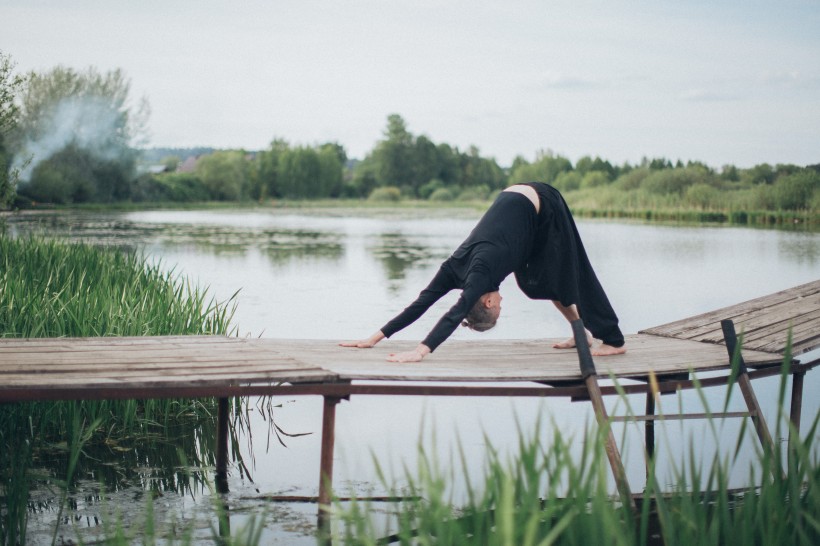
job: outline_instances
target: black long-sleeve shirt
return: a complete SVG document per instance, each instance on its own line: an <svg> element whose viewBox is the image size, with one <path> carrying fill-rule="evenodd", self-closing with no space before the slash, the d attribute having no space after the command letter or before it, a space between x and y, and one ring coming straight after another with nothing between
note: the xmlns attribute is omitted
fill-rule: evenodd
<svg viewBox="0 0 820 546"><path fill-rule="evenodd" d="M428 286L419 294L418 298L380 330L387 337L413 323L437 301L451 290L460 288L462 292L458 300L438 322L422 342L433 351L451 335L482 295L497 290L503 280L512 272L524 266L531 253L538 225L538 216L534 206L527 197L515 192L501 192L468 237L442 265Z"/></svg>

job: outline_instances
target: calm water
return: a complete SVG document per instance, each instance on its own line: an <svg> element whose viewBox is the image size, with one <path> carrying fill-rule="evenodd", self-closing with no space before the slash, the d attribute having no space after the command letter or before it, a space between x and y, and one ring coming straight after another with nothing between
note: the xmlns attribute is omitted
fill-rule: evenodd
<svg viewBox="0 0 820 546"><path fill-rule="evenodd" d="M11 234L39 232L100 244L135 248L203 285L220 301L237 294L236 322L242 335L282 338L348 339L368 336L409 303L428 282L439 265L470 231L480 213L476 211L236 211L213 212L55 213L17 215L8 219ZM723 227L680 227L596 221L577 222L594 267L620 317L625 334L818 279L820 275L820 235ZM401 480L403 465L415 468L418 444L435 453L446 469L459 441L464 447L471 476L481 473L487 441L504 452L517 444L516 422L527 434L537 429L548 438L554 430L579 438L592 418L588 405L558 400L459 399L408 397L359 397L342 404L337 412L336 491L383 492L374 475L373 457ZM249 513L268 513L268 540L310 544L316 505L269 505L260 495L314 495L318 484L321 398L298 397L273 401L275 422L287 432L314 434L286 440L287 449L270 437L268 423L254 406L250 424L239 442L253 481L234 468L231 478L232 525L238 526ZM502 286L504 308L497 328L481 335L461 328L453 337L463 339L568 337L569 327L549 303L527 300L509 278ZM701 422L676 422L657 429L658 458L667 462L660 471L668 477L692 443L704 456L733 451L741 420L729 420L719 426L720 443ZM158 513L203 520L201 534L209 536L209 496L166 494L159 503ZM643 488L642 428L631 424L615 431L627 444L623 448L632 490ZM413 326L394 336L398 339L421 339L458 296L453 292ZM804 403L804 426L820 411L818 397L812 395L820 386L820 371L807 375ZM757 392L772 427L776 416L776 380L756 382ZM87 499L76 506L77 525L91 534L101 502ZM127 510L140 511L146 504L133 485L110 495ZM695 395L663 397L662 410L675 413L680 402L689 410L701 407ZM32 517L31 530L47 531L55 515L46 509ZM749 458L742 455L733 472L733 487L746 484ZM714 409L722 404L724 395L712 391L707 399ZM741 452L753 453L756 441L746 440ZM738 393L730 406L740 409L742 402ZM634 398L634 407L641 411L644 399ZM389 352L389 340L374 350ZM456 485L455 498L463 493Z"/></svg>

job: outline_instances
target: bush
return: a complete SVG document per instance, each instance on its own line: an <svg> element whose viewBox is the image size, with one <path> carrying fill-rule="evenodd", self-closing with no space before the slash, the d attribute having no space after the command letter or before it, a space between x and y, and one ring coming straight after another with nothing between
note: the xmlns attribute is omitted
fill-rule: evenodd
<svg viewBox="0 0 820 546"><path fill-rule="evenodd" d="M578 190L581 186L582 176L576 171L572 171L568 172L561 172L556 178L553 184L554 187L563 193Z"/></svg>
<svg viewBox="0 0 820 546"><path fill-rule="evenodd" d="M397 202L401 200L401 193L400 189L394 186L387 186L374 189L370 194L368 198L369 201L384 202Z"/></svg>
<svg viewBox="0 0 820 546"><path fill-rule="evenodd" d="M445 201L453 201L454 197L453 193L449 189L445 188L439 188L430 195L429 200L442 202Z"/></svg>
<svg viewBox="0 0 820 546"><path fill-rule="evenodd" d="M590 171L585 175L581 181L580 187L583 189L599 187L607 185L610 182L609 179L605 173L598 171Z"/></svg>
<svg viewBox="0 0 820 546"><path fill-rule="evenodd" d="M614 184L618 189L626 191L639 189L643 182L652 172L649 168L644 167L642 168L635 169L619 177Z"/></svg>
<svg viewBox="0 0 820 546"><path fill-rule="evenodd" d="M169 173L156 176L143 176L136 182L132 191L132 197L133 201L152 202L170 201L175 202L196 202L209 201L210 193L201 180L195 173Z"/></svg>
<svg viewBox="0 0 820 546"><path fill-rule="evenodd" d="M439 179L435 178L429 181L425 184L419 187L418 193L420 198L425 199L429 199L432 194L437 190L441 188L445 187L444 182Z"/></svg>
<svg viewBox="0 0 820 546"><path fill-rule="evenodd" d="M703 209L716 206L719 196L718 190L712 186L702 183L697 183L686 189L685 196L685 201L689 204Z"/></svg>
<svg viewBox="0 0 820 546"><path fill-rule="evenodd" d="M674 194L679 195L683 195L687 188L698 183L716 185L716 177L704 169L697 167L687 167L685 168L679 168L662 170L653 172L641 182L641 187L651 193L662 195Z"/></svg>
<svg viewBox="0 0 820 546"><path fill-rule="evenodd" d="M788 210L797 210L809 208L814 194L820 189L820 174L810 170L804 170L804 171L781 177L774 183L774 200L777 208Z"/></svg>
<svg viewBox="0 0 820 546"><path fill-rule="evenodd" d="M763 210L774 210L776 207L776 199L774 187L766 184L760 184L755 189L755 202L756 208Z"/></svg>
<svg viewBox="0 0 820 546"><path fill-rule="evenodd" d="M462 201L481 200L486 200L490 192L490 188L485 185L479 185L466 188L459 193L458 200Z"/></svg>

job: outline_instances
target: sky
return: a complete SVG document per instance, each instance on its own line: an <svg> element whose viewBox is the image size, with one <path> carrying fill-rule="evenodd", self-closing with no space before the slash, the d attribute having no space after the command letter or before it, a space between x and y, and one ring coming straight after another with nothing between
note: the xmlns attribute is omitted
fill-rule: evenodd
<svg viewBox="0 0 820 546"><path fill-rule="evenodd" d="M574 161L583 156L598 156L618 164L656 157L704 162L712 166L791 163L803 165L820 163L820 0L654 0L650 1L522 0L266 0L104 0L0 0L0 50L13 59L19 72L47 71L59 64L76 69L123 70L130 79L134 106L144 96L151 106L148 146L264 149L277 137L296 145L314 145L332 141L344 145L349 157L362 158L383 138L389 114L401 114L410 132L466 150L471 146L507 167L518 154L532 162L540 151L550 150Z"/></svg>

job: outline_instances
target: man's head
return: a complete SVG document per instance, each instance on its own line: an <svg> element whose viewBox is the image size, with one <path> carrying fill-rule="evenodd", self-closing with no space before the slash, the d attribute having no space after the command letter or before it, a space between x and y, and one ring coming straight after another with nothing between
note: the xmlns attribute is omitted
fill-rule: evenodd
<svg viewBox="0 0 820 546"><path fill-rule="evenodd" d="M462 325L476 331L481 332L488 330L494 327L500 315L502 297L498 291L494 291L482 295L469 312L463 321Z"/></svg>

